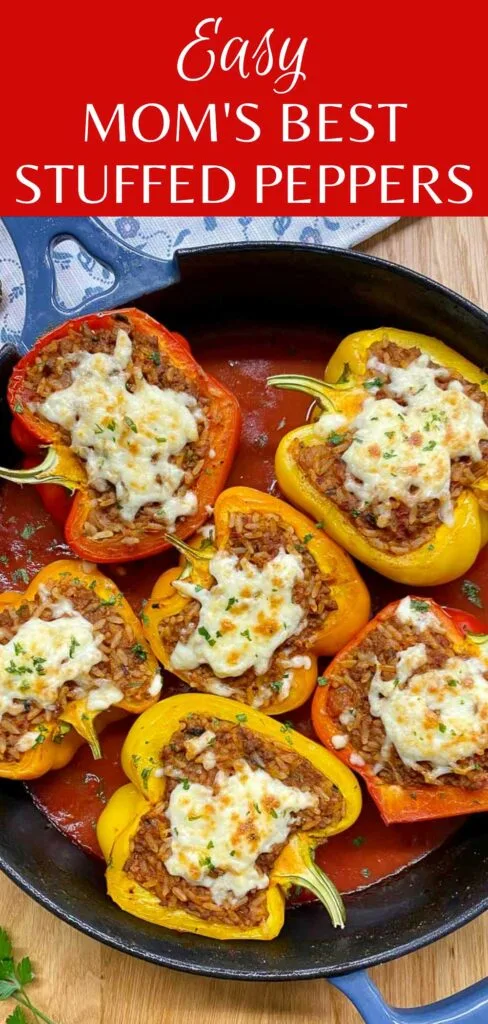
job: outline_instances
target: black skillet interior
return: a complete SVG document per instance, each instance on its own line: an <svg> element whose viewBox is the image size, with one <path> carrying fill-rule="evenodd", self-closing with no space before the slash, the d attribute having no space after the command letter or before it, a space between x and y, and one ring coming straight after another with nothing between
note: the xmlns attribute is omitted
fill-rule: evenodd
<svg viewBox="0 0 488 1024"><path fill-rule="evenodd" d="M46 907L90 935L124 951L167 966L198 973L252 980L281 980L335 975L363 966L369 966L416 949L468 921L488 906L485 881L488 868L488 838L485 815L472 817L444 846L404 873L347 898L348 921L344 933L333 932L322 909L312 905L290 910L281 936L269 943L224 943L166 931L125 914L105 897L102 868L49 826L19 784L3 783L0 794L0 864L9 876ZM167 289L137 299L137 305L186 335L198 351L199 331L207 337L210 329L223 347L234 336L235 326L258 329L273 347L274 359L279 351L280 325L303 327L344 333L385 324L437 335L482 366L488 359L488 316L464 300L413 273L361 255L335 250L266 245L222 248L181 255L181 280ZM0 425L4 427L5 404L0 402Z"/></svg>

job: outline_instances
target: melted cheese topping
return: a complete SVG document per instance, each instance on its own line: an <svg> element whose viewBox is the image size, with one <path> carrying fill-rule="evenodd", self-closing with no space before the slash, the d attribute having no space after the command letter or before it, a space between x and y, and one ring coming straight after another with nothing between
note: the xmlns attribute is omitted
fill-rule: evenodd
<svg viewBox="0 0 488 1024"><path fill-rule="evenodd" d="M445 391L437 383L448 376L448 371L441 367L429 366L429 357L423 353L406 368L392 367L372 357L367 365L372 374L379 373L388 380L388 387L394 397L378 399L372 397L378 389L373 383L360 411L351 424L336 414L323 414L314 427L317 434L328 439L346 425L353 434L352 442L342 456L347 468L345 488L357 497L360 510L372 503L379 509L378 526L385 526L390 516L389 499L396 499L411 507L421 502L436 499L440 504L439 518L448 524L454 519L450 493L451 475L451 460L467 456L474 462L481 461L480 441L488 439L488 425L484 422L482 405L465 395L459 380L450 381Z"/></svg>
<svg viewBox="0 0 488 1024"><path fill-rule="evenodd" d="M396 659L396 679L384 681L378 662L369 693L369 702L372 715L381 719L387 737L380 756L386 760L393 745L406 767L421 771L427 781L433 781L443 774L454 772L462 773L468 769L459 768L459 762L483 753L488 747L488 680L484 677L488 670L488 662L478 658L463 659L453 654L440 669L426 667L427 651L424 643L420 642L402 651ZM396 614L400 622L409 621L420 633L430 624L431 613L416 609L415 605L423 603L404 598ZM427 768L423 762L428 762L433 768Z"/></svg>
<svg viewBox="0 0 488 1024"><path fill-rule="evenodd" d="M134 393L126 389L128 374L126 370L132 354L132 343L125 330L119 330L113 353L84 353L76 356L72 366L72 382L69 387L54 392L44 401L31 407L48 420L61 426L70 432L72 450L84 460L89 482L97 490L103 493L109 483L114 486L121 518L131 522L144 504L155 503L160 506L158 513L168 526L173 526L178 517L193 514L197 507L197 496L190 490L177 494L184 480L184 471L169 460L182 452L187 444L199 440L198 424L205 418L195 399L191 394L160 388L147 382L140 371L136 371L136 383Z"/></svg>
<svg viewBox="0 0 488 1024"><path fill-rule="evenodd" d="M233 776L219 770L215 778L214 789L197 783L179 783L172 792L166 814L171 826L171 854L164 864L171 875L182 877L192 884L208 888L215 903L219 905L228 900L234 903L244 898L249 891L267 888L270 878L255 865L258 857L286 841L296 813L317 804L317 796L286 785L261 769L252 770L245 761L240 761ZM222 873L213 878L210 873L214 868Z"/></svg>
<svg viewBox="0 0 488 1024"><path fill-rule="evenodd" d="M55 707L60 690L67 681L75 681L81 693L88 682L88 676L92 668L102 660L103 656L99 648L99 641L90 622L76 611L71 603L64 599L51 607L55 617L49 622L35 617L22 624L14 637L5 644L0 645L0 717L15 710L17 701L34 701L40 708L51 710ZM99 679L88 697L88 705L103 709L121 700L124 694L107 680ZM39 731L30 731L23 735L17 745L19 750L25 751L39 741ZM90 678L90 687L95 682Z"/></svg>
<svg viewBox="0 0 488 1024"><path fill-rule="evenodd" d="M178 641L169 660L175 669L189 671L202 664L208 664L217 678L236 677L253 668L258 675L266 673L274 651L298 630L305 616L304 608L293 601L293 589L296 582L304 577L300 556L281 551L261 569L248 562L238 566L238 558L223 551L217 552L210 562L210 571L217 583L208 590L183 580L177 580L172 584L179 592L197 600L201 606L198 623L194 631L186 642Z"/></svg>

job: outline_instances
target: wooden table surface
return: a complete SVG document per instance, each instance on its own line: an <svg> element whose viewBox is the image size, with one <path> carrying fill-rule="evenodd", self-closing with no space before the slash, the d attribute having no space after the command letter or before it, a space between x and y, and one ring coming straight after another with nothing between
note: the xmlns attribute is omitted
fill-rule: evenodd
<svg viewBox="0 0 488 1024"><path fill-rule="evenodd" d="M30 992L34 1002L60 1024L279 1024L359 1024L359 1016L347 1000L322 981L265 985L225 982L187 976L148 965L99 945L48 914L5 879L0 878L0 924L9 929L19 953L31 955L40 976ZM406 220L360 248L425 273L488 308L488 219L476 218ZM456 934L422 951L371 972L374 979L390 1002L400 1006L424 1004L449 994L488 974L488 932L486 915ZM4 1021L11 1004L2 1004L0 1019Z"/></svg>

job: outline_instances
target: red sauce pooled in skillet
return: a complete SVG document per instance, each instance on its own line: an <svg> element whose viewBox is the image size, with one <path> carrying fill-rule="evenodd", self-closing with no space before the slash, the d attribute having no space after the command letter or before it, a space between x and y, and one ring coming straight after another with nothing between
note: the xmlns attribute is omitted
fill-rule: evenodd
<svg viewBox="0 0 488 1024"><path fill-rule="evenodd" d="M340 339L317 329L287 326L280 328L255 327L219 329L217 341L214 331L187 332L189 340L202 366L238 394L244 418L241 445L229 479L229 485L246 484L278 495L274 474L274 452L283 434L304 422L310 402L304 395L265 389L266 378L273 373L295 372L321 377L328 357ZM317 851L316 858L343 892L367 886L406 867L437 847L463 823L461 818L385 827L374 804L365 793L364 808L357 823L343 835L335 837ZM108 798L126 779L119 763L121 747L132 718L110 726L102 735L103 759L95 762L87 746L80 749L68 767L27 784L36 804L56 827L90 854L101 857L95 834L96 821ZM70 556L70 551L33 488L6 484L0 491L0 589L23 589L39 568L58 558ZM463 588L463 579L424 591L440 603L460 608L485 619L484 605L488 600L488 549L484 549L468 577L474 587ZM137 612L161 572L175 561L172 552L143 562L102 568L117 582ZM362 572L372 594L373 612L409 591L363 567ZM308 704L288 716L302 733L313 737ZM165 672L164 696L189 691L187 686ZM293 901L308 898L308 894L293 894ZM470 603L467 593L481 605ZM308 359L302 359L301 354L308 351Z"/></svg>

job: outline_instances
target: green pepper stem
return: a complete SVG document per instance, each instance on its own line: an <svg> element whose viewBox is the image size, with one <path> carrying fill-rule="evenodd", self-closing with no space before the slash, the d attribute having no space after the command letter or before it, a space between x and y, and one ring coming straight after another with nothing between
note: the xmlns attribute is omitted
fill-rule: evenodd
<svg viewBox="0 0 488 1024"><path fill-rule="evenodd" d="M480 646L488 645L488 634L476 633L471 632L467 631L465 635L474 643Z"/></svg>
<svg viewBox="0 0 488 1024"><path fill-rule="evenodd" d="M290 390L299 391L309 395L315 399L325 412L335 412L335 407L333 402L327 393L328 388L332 391L337 390L334 386L309 376L294 374L282 374L269 377L267 380L267 386L285 390Z"/></svg>
<svg viewBox="0 0 488 1024"><path fill-rule="evenodd" d="M57 464L58 458L55 448L50 447L42 463L37 466L28 469L16 470L5 467L0 467L0 478L9 481L21 484L59 484L71 490L76 489L79 485L77 482L52 472Z"/></svg>
<svg viewBox="0 0 488 1024"><path fill-rule="evenodd" d="M289 846L289 858L285 850L282 872L278 861L277 870L273 875L273 880L287 889L290 885L296 885L306 888L314 894L328 912L333 926L343 928L345 924L346 916L344 904L340 894L334 884L315 862L313 858L313 851L307 844L303 837L295 836Z"/></svg>
<svg viewBox="0 0 488 1024"><path fill-rule="evenodd" d="M192 547L184 542L174 535L166 533L165 538L168 542L184 555L190 561L199 560L210 561L214 554L214 551L201 551Z"/></svg>

